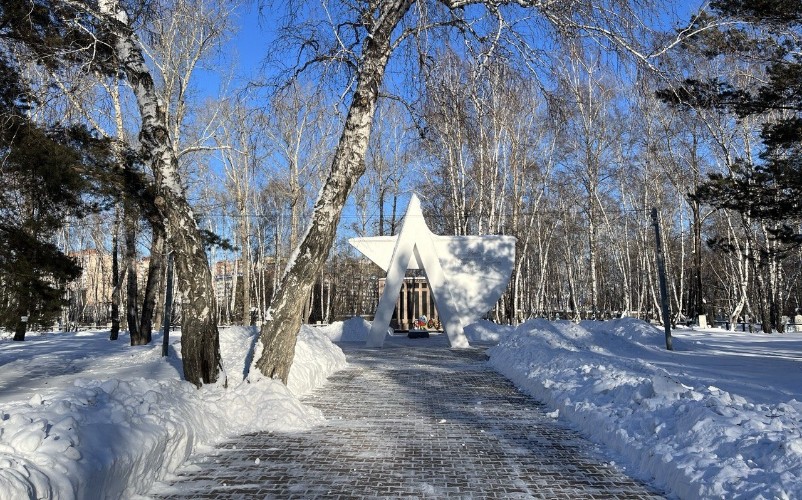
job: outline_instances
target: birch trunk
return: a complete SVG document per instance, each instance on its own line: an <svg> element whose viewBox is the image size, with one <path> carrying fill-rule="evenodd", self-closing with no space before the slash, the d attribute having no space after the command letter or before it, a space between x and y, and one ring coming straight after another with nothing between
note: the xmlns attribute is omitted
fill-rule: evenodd
<svg viewBox="0 0 802 500"><path fill-rule="evenodd" d="M242 265L241 263L243 293L242 297L243 311L241 319L241 325L248 326L251 324L251 260L250 237L249 238L250 229L247 218L247 213L243 213L241 224L241 236L240 236L242 248L241 255Z"/></svg>
<svg viewBox="0 0 802 500"><path fill-rule="evenodd" d="M689 288L688 315L698 321L698 317L705 313L703 301L702 274L702 264L701 255L702 251L701 218L701 210L700 203L694 199L689 201L692 214L692 265L691 282Z"/></svg>
<svg viewBox="0 0 802 500"><path fill-rule="evenodd" d="M396 188L394 192L393 199L391 218L390 235L395 235L396 233L397 206L398 200L398 181L396 181Z"/></svg>
<svg viewBox="0 0 802 500"><path fill-rule="evenodd" d="M539 275L536 286L534 310L545 316L548 308L546 292L546 283L548 264L550 260L550 253L553 233L550 232L547 237L543 234L544 230L539 227L538 236L538 257ZM540 220L537 225L542 226Z"/></svg>
<svg viewBox="0 0 802 500"><path fill-rule="evenodd" d="M109 17L109 27L114 33L114 52L134 93L141 118L141 126L139 139L144 157L151 165L155 179L156 207L165 223L166 234L170 247L175 253L175 268L182 295L182 359L185 379L198 386L217 381L221 367L215 301L211 275L201 235L178 174L178 163L168 130L164 106L156 91L152 76L146 64L140 44L128 23L128 17L117 0L100 1L101 12Z"/></svg>
<svg viewBox="0 0 802 500"><path fill-rule="evenodd" d="M734 262L732 265L733 269L733 290L737 295L738 299L735 305L729 313L730 325L730 330L735 331L735 326L745 307L747 302L749 277L749 266L747 262L751 255L751 247L749 239L745 239L742 245L733 227L729 214L726 217L728 232L728 239L735 249L731 258Z"/></svg>
<svg viewBox="0 0 802 500"><path fill-rule="evenodd" d="M590 271L591 293L591 301L592 319L597 319L599 289L598 280L597 261L598 257L597 244L597 234L594 205L592 200L589 215L588 236L588 240Z"/></svg>
<svg viewBox="0 0 802 500"><path fill-rule="evenodd" d="M230 294L227 298L227 313L224 325L225 324L234 324L237 316L236 304L237 292L239 277L239 261L234 257L231 267L231 279ZM227 270L226 274L228 274Z"/></svg>
<svg viewBox="0 0 802 500"><path fill-rule="evenodd" d="M391 34L412 4L413 0L397 0L383 4L371 36L365 39L356 87L340 140L334 155L330 172L315 206L309 230L289 263L279 288L274 295L271 305L272 318L263 325L260 335L263 351L255 366L267 377L280 379L286 384L294 354L297 334L300 329L304 304L334 241L337 225L348 194L365 169L364 159L368 144L380 88L391 51Z"/></svg>

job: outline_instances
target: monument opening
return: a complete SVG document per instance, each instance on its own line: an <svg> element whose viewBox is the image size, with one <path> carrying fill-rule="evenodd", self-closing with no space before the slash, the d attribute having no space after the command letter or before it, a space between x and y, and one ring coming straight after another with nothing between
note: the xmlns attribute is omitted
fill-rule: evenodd
<svg viewBox="0 0 802 500"><path fill-rule="evenodd" d="M439 314L428 282L423 275L415 271L407 271L397 299L390 323L390 327L395 332L406 332L417 329L425 329L431 331L442 331ZM386 278L379 278L378 288L379 298L383 294L386 283Z"/></svg>

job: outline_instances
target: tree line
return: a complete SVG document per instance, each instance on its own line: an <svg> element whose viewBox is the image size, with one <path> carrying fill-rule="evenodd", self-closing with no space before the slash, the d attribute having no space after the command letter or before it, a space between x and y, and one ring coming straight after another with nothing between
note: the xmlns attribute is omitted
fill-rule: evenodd
<svg viewBox="0 0 802 500"><path fill-rule="evenodd" d="M125 322L132 344L149 343L164 292L168 252L174 256L180 297L185 378L197 384L215 381L219 372L218 321L262 322L263 355L254 364L265 376L286 379L300 323L371 312L379 270L359 258L344 243L348 235L394 235L410 191L421 195L432 230L442 234L507 234L517 236L516 260L510 288L489 317L513 323L540 316L570 318L632 316L676 323L696 320L700 314L734 324L749 317L768 331L783 331L783 316L793 316L799 306L799 52L800 6L778 0L754 8L734 0L712 2L708 11L685 13L680 28L667 28L651 17L659 3L578 0L558 9L549 2L388 1L327 5L274 20L279 35L271 43L275 72L242 82L230 77L234 69L217 70L219 87L213 96L201 75L214 67L233 68L229 52L241 3L201 0L126 1L16 0L3 3L0 13L3 187L2 320L23 339L26 326L48 326L61 310L65 288L81 271L65 254L88 245L113 256L110 270L112 339ZM672 318L661 318L650 211L658 208L668 266ZM212 267L219 259L233 262L231 293L217 303ZM136 266L142 254L150 257L146 272Z"/></svg>

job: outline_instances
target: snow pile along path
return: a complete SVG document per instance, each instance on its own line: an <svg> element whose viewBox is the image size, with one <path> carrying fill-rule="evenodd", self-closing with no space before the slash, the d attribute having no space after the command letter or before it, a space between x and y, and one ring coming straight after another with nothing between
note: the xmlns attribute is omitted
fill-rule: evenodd
<svg viewBox="0 0 802 500"><path fill-rule="evenodd" d="M766 336L758 337L754 345L749 345L750 334L723 333L717 335L675 332L674 351L666 351L663 331L633 318L601 322L549 322L537 319L521 325L490 351L492 366L527 392L559 411L559 415L578 427L580 431L624 458L631 472L662 487L681 498L802 498L802 438L799 425L802 409L797 392L787 399L766 402L773 396L780 398L794 389L760 390L771 386L773 380L792 378L797 386L802 365L798 348L802 345L801 335L774 336L777 342L773 347L764 347ZM736 372L760 362L764 372L755 380L746 380ZM787 341L797 349L784 356L780 342ZM737 348L726 350L728 341Z"/></svg>
<svg viewBox="0 0 802 500"><path fill-rule="evenodd" d="M293 364L288 379L287 386L291 392L297 396L306 394L322 384L330 374L341 369L346 366L346 359L342 350L332 343L330 339L315 328L308 325L302 325L296 346ZM347 326L344 331L349 332Z"/></svg>
<svg viewBox="0 0 802 500"><path fill-rule="evenodd" d="M501 339L509 335L515 328L502 324L498 324L485 320L481 320L469 325L464 328L464 332L469 341L473 345L478 345L491 343L495 344Z"/></svg>
<svg viewBox="0 0 802 500"><path fill-rule="evenodd" d="M221 328L221 350L227 373L227 388L221 382L198 389L180 378L180 334L176 334L170 358L161 358L160 335L151 346L130 347L125 337L110 343L107 331L88 333L32 336L25 343L0 342L0 464L0 499L39 498L126 498L147 491L153 483L173 471L193 453L233 435L264 430L285 431L302 430L322 422L320 411L302 405L295 396L322 383L330 373L345 366L344 354L324 336L307 327L301 331L296 348L296 361L290 375L293 391L277 381L262 378L251 382L243 378L248 348L255 342L255 328Z"/></svg>
<svg viewBox="0 0 802 500"><path fill-rule="evenodd" d="M372 324L360 316L355 316L343 322L338 322L327 325L316 327L315 328L326 335L330 339L335 342L366 342Z"/></svg>

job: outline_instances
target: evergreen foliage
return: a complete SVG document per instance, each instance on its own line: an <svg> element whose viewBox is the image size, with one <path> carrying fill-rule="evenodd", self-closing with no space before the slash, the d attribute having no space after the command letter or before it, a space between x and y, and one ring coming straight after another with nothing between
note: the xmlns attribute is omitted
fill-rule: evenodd
<svg viewBox="0 0 802 500"><path fill-rule="evenodd" d="M762 148L756 161L750 162L742 158L736 161L731 175L713 174L695 193L699 199L716 207L736 210L756 219L770 221L779 227L775 235L785 243L802 244L799 222L802 215L802 3L797 0L719 0L710 3L715 16L700 18L700 23L715 21L735 21L721 24L728 27L705 31L692 42L701 53L708 57L716 57L727 54L739 56L757 64L766 74L747 86L739 86L721 79L702 81L689 79L678 89L661 91L657 95L674 104L717 109L733 114L736 118L757 117L762 124L761 136Z"/></svg>
<svg viewBox="0 0 802 500"><path fill-rule="evenodd" d="M19 74L19 65L11 58L9 49L0 52L0 285L0 326L16 330L15 340L24 340L25 326L50 326L61 311L66 283L80 276L81 268L53 244L54 235L69 215L80 217L101 207L90 194L98 192L100 172L108 171L110 154L108 143L95 137L83 127L43 126L29 119L28 112L37 105ZM27 325L20 321L21 317L28 317Z"/></svg>

